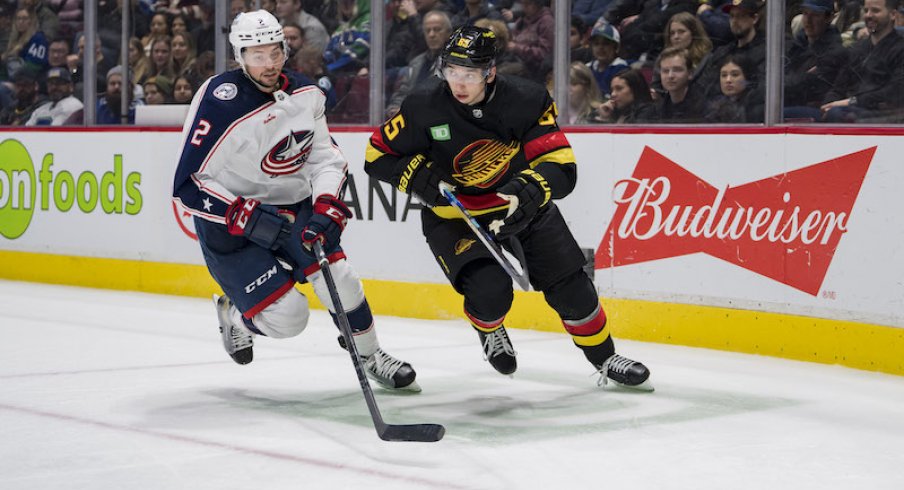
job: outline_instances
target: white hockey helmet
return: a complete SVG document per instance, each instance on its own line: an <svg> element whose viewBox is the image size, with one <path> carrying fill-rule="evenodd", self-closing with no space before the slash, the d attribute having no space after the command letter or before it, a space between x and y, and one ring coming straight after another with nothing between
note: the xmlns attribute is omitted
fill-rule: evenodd
<svg viewBox="0 0 904 490"><path fill-rule="evenodd" d="M288 56L288 46L285 40L283 29L276 17L264 9L251 12L239 13L232 22L229 36L229 40L233 48L234 59L244 70L246 65L241 52L248 47L279 43L286 57Z"/></svg>

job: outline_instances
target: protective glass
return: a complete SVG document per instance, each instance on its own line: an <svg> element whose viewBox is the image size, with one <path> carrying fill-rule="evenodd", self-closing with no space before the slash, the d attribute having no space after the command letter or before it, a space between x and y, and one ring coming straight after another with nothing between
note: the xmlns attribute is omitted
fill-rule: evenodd
<svg viewBox="0 0 904 490"><path fill-rule="evenodd" d="M475 85L485 81L489 74L489 69L483 70L472 68L448 65L443 68L442 72L444 77L448 82Z"/></svg>

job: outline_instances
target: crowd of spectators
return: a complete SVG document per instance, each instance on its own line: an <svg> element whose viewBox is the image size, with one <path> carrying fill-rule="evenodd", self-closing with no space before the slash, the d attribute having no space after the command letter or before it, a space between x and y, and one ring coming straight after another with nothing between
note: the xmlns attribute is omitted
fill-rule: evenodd
<svg viewBox="0 0 904 490"><path fill-rule="evenodd" d="M766 49L764 0L573 0L571 4L568 124L759 123L764 122ZM901 0L788 0L784 64L784 117L787 122L904 123L904 9ZM114 124L133 119L136 105L186 104L214 70L214 0L131 0L128 66L120 64L122 0L99 0L96 61L97 123ZM491 29L497 34L499 53L497 68L501 74L529 79L552 88L552 64L555 22L550 0L386 0L385 34L385 116L392 116L409 93L438 83L435 73L439 53L450 32L461 25L474 24ZM0 125L56 125L81 123L85 78L82 0L0 0ZM230 0L229 18L259 6L272 12L284 26L290 53L287 68L298 72L323 89L328 98L328 117L335 123L367 123L368 115L371 18L370 0ZM128 94L129 106L122 108L122 91ZM128 70L129 87L123 87L124 70Z"/></svg>

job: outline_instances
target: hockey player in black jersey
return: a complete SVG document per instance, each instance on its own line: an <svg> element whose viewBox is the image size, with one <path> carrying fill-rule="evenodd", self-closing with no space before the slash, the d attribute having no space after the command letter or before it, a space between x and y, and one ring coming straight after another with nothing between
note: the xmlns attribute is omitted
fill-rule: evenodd
<svg viewBox="0 0 904 490"><path fill-rule="evenodd" d="M601 381L611 380L623 386L649 390L649 370L642 364L617 354L592 280L583 272L584 257L554 201L566 197L575 187L577 175L574 153L556 121L556 107L544 87L525 81L504 78L495 72L496 40L493 31L466 25L453 33L442 52L438 74L445 82L431 90L414 93L405 99L399 112L374 132L367 148L365 169L370 176L392 184L403 192L416 194L429 208L422 211L422 231L436 259L453 287L464 296L464 312L479 335L487 359L498 372L509 375L517 370L516 354L503 322L513 302L513 282L486 248L475 242L475 235L439 192L440 181L453 185L458 198L504 247L513 238L521 243L532 287L542 292L578 348L601 374Z"/></svg>
<svg viewBox="0 0 904 490"><path fill-rule="evenodd" d="M193 100L183 131L183 148L174 180L174 200L193 214L198 238L209 272L227 295L215 299L223 345L234 361L242 365L252 361L254 335L282 338L297 336L306 326L309 314L307 298L293 287L296 283L311 282L316 295L334 312L326 282L310 249L319 240L327 254L339 297L346 309L355 344L368 376L385 387L418 390L412 366L386 353L379 345L372 315L360 281L338 242L351 214L341 199L347 176L347 162L330 135L325 118L325 96L318 87L304 84L294 73L283 71L288 51L282 28L273 15L264 10L237 15L229 36L236 62L242 67L213 77L204 83Z"/></svg>

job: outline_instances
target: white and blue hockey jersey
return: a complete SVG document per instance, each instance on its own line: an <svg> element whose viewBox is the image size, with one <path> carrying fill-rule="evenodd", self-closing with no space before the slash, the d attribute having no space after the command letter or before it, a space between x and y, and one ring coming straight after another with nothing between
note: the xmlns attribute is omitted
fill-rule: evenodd
<svg viewBox="0 0 904 490"><path fill-rule="evenodd" d="M223 223L227 207L239 196L256 199L265 204L278 205L291 205L312 196L329 195L338 196L345 183L347 171L347 161L330 135L325 116L325 96L318 86L305 84L296 74L283 72L281 89L271 94L262 92L238 69L212 77L204 83L193 100L182 132L183 148L174 179L173 199L194 215L210 221Z"/></svg>

